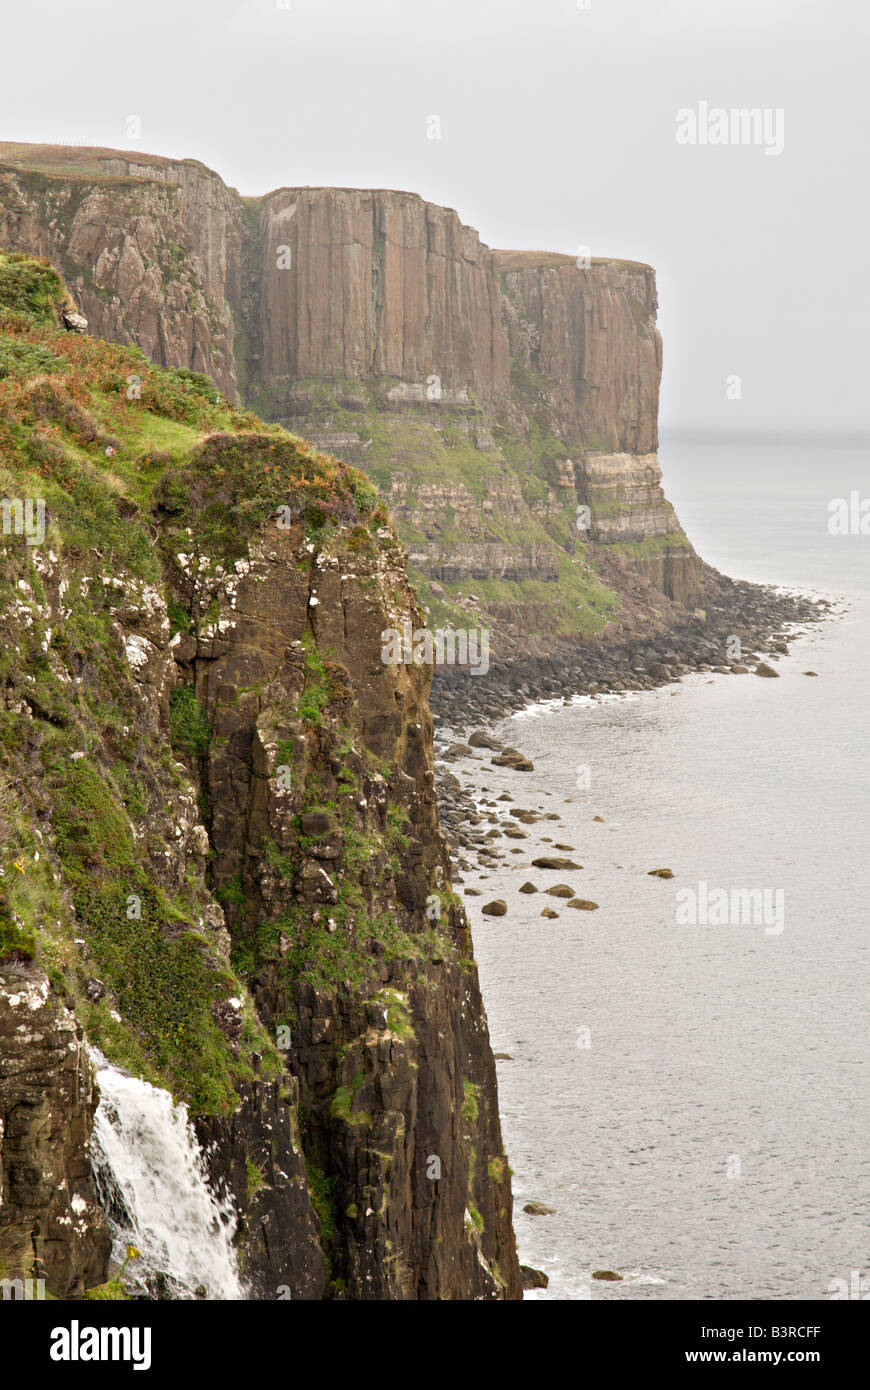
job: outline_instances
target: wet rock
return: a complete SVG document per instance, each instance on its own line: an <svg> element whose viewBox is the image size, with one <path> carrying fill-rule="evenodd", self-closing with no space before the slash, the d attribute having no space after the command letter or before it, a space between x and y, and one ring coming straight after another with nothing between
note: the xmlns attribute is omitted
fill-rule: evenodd
<svg viewBox="0 0 870 1390"><path fill-rule="evenodd" d="M543 918L554 919L559 917L559 913L548 907L543 909L540 915Z"/></svg>
<svg viewBox="0 0 870 1390"><path fill-rule="evenodd" d="M654 876L663 879L672 879L674 875L673 871L669 868L664 867L648 871L648 876Z"/></svg>
<svg viewBox="0 0 870 1390"><path fill-rule="evenodd" d="M552 1214L556 1214L556 1209L552 1208L541 1202L534 1201L526 1203L523 1207L523 1210L526 1214L540 1216Z"/></svg>
<svg viewBox="0 0 870 1390"><path fill-rule="evenodd" d="M542 856L532 860L533 867L551 870L578 870L584 867L564 857L550 856Z"/></svg>
<svg viewBox="0 0 870 1390"><path fill-rule="evenodd" d="M530 1290L540 1288L547 1288L549 1284L549 1279L547 1275L541 1271L533 1267L526 1265L520 1265L523 1290Z"/></svg>
<svg viewBox="0 0 870 1390"><path fill-rule="evenodd" d="M558 884L544 890L547 895L567 899L573 898L574 894L574 889L568 885Z"/></svg>
<svg viewBox="0 0 870 1390"><path fill-rule="evenodd" d="M812 670L809 670L802 673L806 676L813 677L817 677L818 673Z"/></svg>
<svg viewBox="0 0 870 1390"><path fill-rule="evenodd" d="M518 771L530 772L534 770L534 763L516 750L511 749L492 758L491 763L496 766L503 766Z"/></svg>
<svg viewBox="0 0 870 1390"><path fill-rule="evenodd" d="M762 677L771 678L778 678L780 673L767 663L761 662L755 667L755 674Z"/></svg>
<svg viewBox="0 0 870 1390"><path fill-rule="evenodd" d="M483 730L475 730L468 739L468 744L473 748L483 748L496 751L504 747L501 743Z"/></svg>
<svg viewBox="0 0 870 1390"><path fill-rule="evenodd" d="M518 891L525 894L530 894L537 893L539 890L534 884L528 881L519 887Z"/></svg>
<svg viewBox="0 0 870 1390"><path fill-rule="evenodd" d="M599 905L593 901L579 898L575 898L566 903L567 908L590 911L599 909Z"/></svg>
<svg viewBox="0 0 870 1390"><path fill-rule="evenodd" d="M505 916L507 912L507 903L503 900L495 900L483 906L481 910L483 914L498 917Z"/></svg>
<svg viewBox="0 0 870 1390"><path fill-rule="evenodd" d="M611 1270L599 1270L592 1273L592 1279L606 1281L622 1281L623 1276Z"/></svg>

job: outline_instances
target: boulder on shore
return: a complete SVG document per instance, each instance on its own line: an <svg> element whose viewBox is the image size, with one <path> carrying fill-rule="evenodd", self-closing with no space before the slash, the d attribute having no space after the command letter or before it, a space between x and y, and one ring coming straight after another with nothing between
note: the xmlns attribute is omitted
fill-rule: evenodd
<svg viewBox="0 0 870 1390"><path fill-rule="evenodd" d="M504 916L507 912L507 903L503 900L495 900L483 906L481 910L483 914L494 916Z"/></svg>
<svg viewBox="0 0 870 1390"><path fill-rule="evenodd" d="M534 771L534 765L532 761L514 749L509 749L491 759L491 765L507 767L513 770L522 771Z"/></svg>

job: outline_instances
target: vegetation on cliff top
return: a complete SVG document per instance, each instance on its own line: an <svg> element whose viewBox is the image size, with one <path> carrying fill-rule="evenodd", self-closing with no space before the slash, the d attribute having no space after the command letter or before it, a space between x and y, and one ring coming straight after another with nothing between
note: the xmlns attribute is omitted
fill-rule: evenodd
<svg viewBox="0 0 870 1390"><path fill-rule="evenodd" d="M195 511L201 530L196 544L220 559L238 554L269 513L285 504L315 538L352 522L368 537L387 519L367 478L228 403L205 376L155 367L137 350L61 329L57 310L69 302L64 284L47 262L0 254L0 498L29 501L32 512L6 504L0 551L0 869L3 894L0 952L38 961L75 1008L92 1041L115 1061L163 1085L203 1113L232 1109L238 1083L262 1072L277 1071L281 1062L231 965L217 952L206 924L210 899L202 869L189 862L183 882L173 881L166 844L197 818L191 785L161 731L141 721L141 700L123 643L125 620L142 618L170 596L163 574L158 526L182 527ZM178 750L200 756L209 732L184 688L172 697L171 722ZM244 1000L240 1040L233 1045L217 1021L217 1006L232 996Z"/></svg>

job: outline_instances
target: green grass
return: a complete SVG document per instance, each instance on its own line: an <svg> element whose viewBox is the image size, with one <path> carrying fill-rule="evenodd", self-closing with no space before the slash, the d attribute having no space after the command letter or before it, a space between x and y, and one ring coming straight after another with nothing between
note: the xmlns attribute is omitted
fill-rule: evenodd
<svg viewBox="0 0 870 1390"><path fill-rule="evenodd" d="M47 260L38 260L22 254L0 252L0 309L11 310L24 315L39 323L56 324L58 308L67 298L66 288L60 277Z"/></svg>
<svg viewBox="0 0 870 1390"><path fill-rule="evenodd" d="M205 756L208 751L211 734L211 730L206 712L199 702L191 686L176 686L170 693L170 728L173 748L192 756Z"/></svg>

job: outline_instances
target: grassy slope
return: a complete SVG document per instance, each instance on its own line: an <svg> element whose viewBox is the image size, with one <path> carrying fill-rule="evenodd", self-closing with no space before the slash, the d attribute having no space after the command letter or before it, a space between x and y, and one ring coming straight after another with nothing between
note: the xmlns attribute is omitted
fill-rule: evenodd
<svg viewBox="0 0 870 1390"><path fill-rule="evenodd" d="M387 519L366 477L228 404L205 377L155 368L139 351L59 330L56 315L66 288L48 264L0 253L0 497L45 499L48 524L44 545L29 547L22 535L0 535L0 958L37 956L56 988L71 999L90 1036L112 1059L171 1089L201 1112L232 1109L237 1082L252 1076L252 1053L262 1054L264 1071L277 1070L280 1062L239 980L201 930L210 893L192 868L182 889L171 895L154 872L148 846L159 856L168 816L193 793L179 755L196 752L197 718L182 702L173 702L174 748L137 726L135 685L117 638L114 611L155 589L167 597L152 510L157 494L183 518L186 482L200 480L198 548L223 559L289 496L312 534L329 533L336 510L376 527ZM242 1046L237 1058L213 1019L213 1003L232 995L245 999ZM213 496L201 496L214 472L214 436L239 442ZM64 620L52 630L46 588L62 575ZM108 998L91 1000L85 986L97 976L109 990ZM141 917L128 916L131 895L140 899Z"/></svg>

